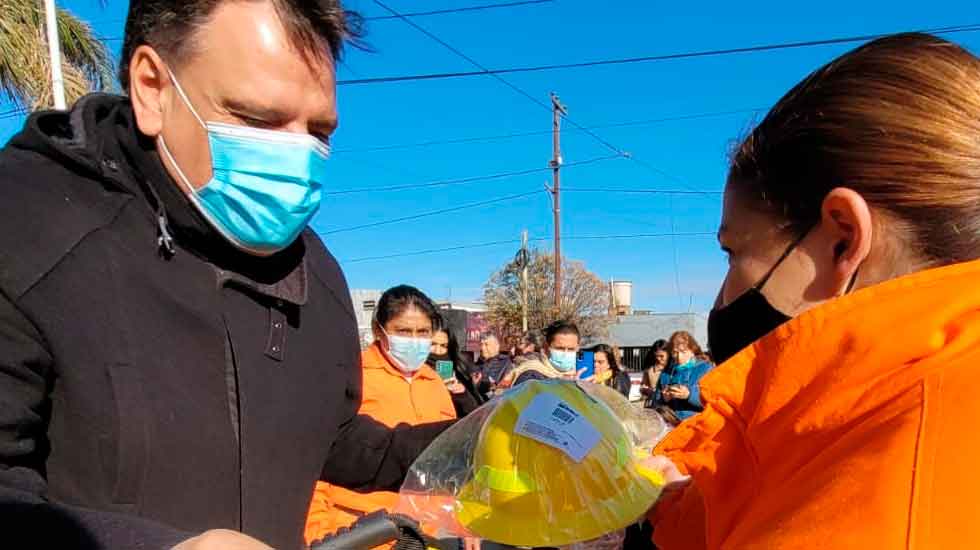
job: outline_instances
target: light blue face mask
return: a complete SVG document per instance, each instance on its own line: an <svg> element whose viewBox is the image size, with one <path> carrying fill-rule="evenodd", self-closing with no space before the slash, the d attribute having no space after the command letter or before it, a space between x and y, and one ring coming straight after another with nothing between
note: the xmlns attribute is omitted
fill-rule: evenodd
<svg viewBox="0 0 980 550"><path fill-rule="evenodd" d="M573 372L575 370L577 357L577 353L573 351L567 351L551 350L549 353L549 359L553 366L559 371L563 373Z"/></svg>
<svg viewBox="0 0 980 550"><path fill-rule="evenodd" d="M175 169L189 198L205 219L226 239L241 250L257 255L271 255L293 243L318 210L321 199L321 188L329 152L327 145L312 135L252 128L238 125L204 121L195 110L174 75L169 74L180 97L203 128L207 131L212 162L212 178L204 187L195 190L168 149L161 133L159 140L161 149Z"/></svg>
<svg viewBox="0 0 980 550"><path fill-rule="evenodd" d="M388 353L398 368L403 372L407 374L412 374L422 367L431 352L431 338L418 338L393 335L389 335L385 332L388 342Z"/></svg>

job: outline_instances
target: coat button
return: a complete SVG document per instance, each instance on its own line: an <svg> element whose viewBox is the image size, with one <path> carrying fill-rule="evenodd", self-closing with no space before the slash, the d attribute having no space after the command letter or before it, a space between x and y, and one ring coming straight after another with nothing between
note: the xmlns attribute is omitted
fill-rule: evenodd
<svg viewBox="0 0 980 550"><path fill-rule="evenodd" d="M272 350L274 353L278 353L279 352L279 348L278 346L274 346L273 345Z"/></svg>
<svg viewBox="0 0 980 550"><path fill-rule="evenodd" d="M281 300L276 300L276 307L281 308L285 305L284 304L283 300L279 299Z"/></svg>
<svg viewBox="0 0 980 550"><path fill-rule="evenodd" d="M273 325L274 328L276 329L280 329L282 326L283 325L279 322L275 322Z"/></svg>

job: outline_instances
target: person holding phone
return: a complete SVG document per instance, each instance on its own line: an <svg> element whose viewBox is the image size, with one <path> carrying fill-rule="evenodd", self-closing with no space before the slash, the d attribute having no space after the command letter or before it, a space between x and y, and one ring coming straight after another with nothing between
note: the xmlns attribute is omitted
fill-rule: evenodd
<svg viewBox="0 0 980 550"><path fill-rule="evenodd" d="M372 325L375 342L361 353L363 381L359 414L366 415L390 427L401 425L416 425L456 419L458 415L446 383L435 370L426 364L431 352L434 333L442 327L442 320L437 308L426 295L414 287L403 285L388 289L378 301ZM390 510L397 503L397 493L387 491L359 492L323 482L317 482L307 519L305 534L306 541L310 543L351 525L361 516L382 509Z"/></svg>
<svg viewBox="0 0 980 550"><path fill-rule="evenodd" d="M654 400L669 421L676 424L704 410L700 398L699 381L712 368L700 346L691 334L685 331L677 331L668 339L668 352L670 362L660 375L659 383L655 393Z"/></svg>
<svg viewBox="0 0 980 550"><path fill-rule="evenodd" d="M650 349L644 357L643 366L643 375L640 392L644 397L644 406L652 409L655 405L654 398L659 382L660 375L669 363L668 344L666 340L661 339L654 342Z"/></svg>
<svg viewBox="0 0 980 550"><path fill-rule="evenodd" d="M449 391L458 417L462 418L477 408L487 400L479 393L471 377L473 366L461 355L458 341L446 325L445 320L440 317L440 321L433 333L430 354L427 360L426 364L437 372Z"/></svg>

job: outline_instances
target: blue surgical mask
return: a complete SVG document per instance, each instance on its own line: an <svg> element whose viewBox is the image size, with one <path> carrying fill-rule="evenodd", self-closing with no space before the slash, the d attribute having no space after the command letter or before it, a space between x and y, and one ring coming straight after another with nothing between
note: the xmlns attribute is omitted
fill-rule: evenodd
<svg viewBox="0 0 980 550"><path fill-rule="evenodd" d="M327 145L312 135L252 128L244 126L205 121L199 116L172 73L171 78L180 97L203 128L207 131L212 162L212 178L204 187L195 190L180 168L160 135L159 140L161 149L177 172L179 181L193 204L214 229L239 249L257 255L271 255L293 243L318 210L321 199L321 185L326 172L326 161L330 151Z"/></svg>
<svg viewBox="0 0 980 550"><path fill-rule="evenodd" d="M563 373L573 372L575 370L577 359L577 352L572 351L549 350L549 359L553 366L559 371Z"/></svg>
<svg viewBox="0 0 980 550"><path fill-rule="evenodd" d="M411 374L420 369L428 358L431 351L431 338L423 338L407 337L395 335L386 335L388 342L388 353L398 369L407 374Z"/></svg>

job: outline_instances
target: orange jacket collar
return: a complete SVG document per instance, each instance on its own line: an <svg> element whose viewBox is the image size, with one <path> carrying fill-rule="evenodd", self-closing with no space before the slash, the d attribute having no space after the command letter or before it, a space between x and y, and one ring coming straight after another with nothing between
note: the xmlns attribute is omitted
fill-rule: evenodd
<svg viewBox="0 0 980 550"><path fill-rule="evenodd" d="M795 430L803 431L825 428L845 422L880 404L864 392L878 384L902 384L921 377L923 371L908 366L932 364L928 359L980 343L976 329L962 332L966 322L975 320L980 306L980 261L924 271L867 288L818 307L790 321L731 359L702 380L702 395L715 402L725 404L747 423L759 425L782 413L797 418Z"/></svg>

